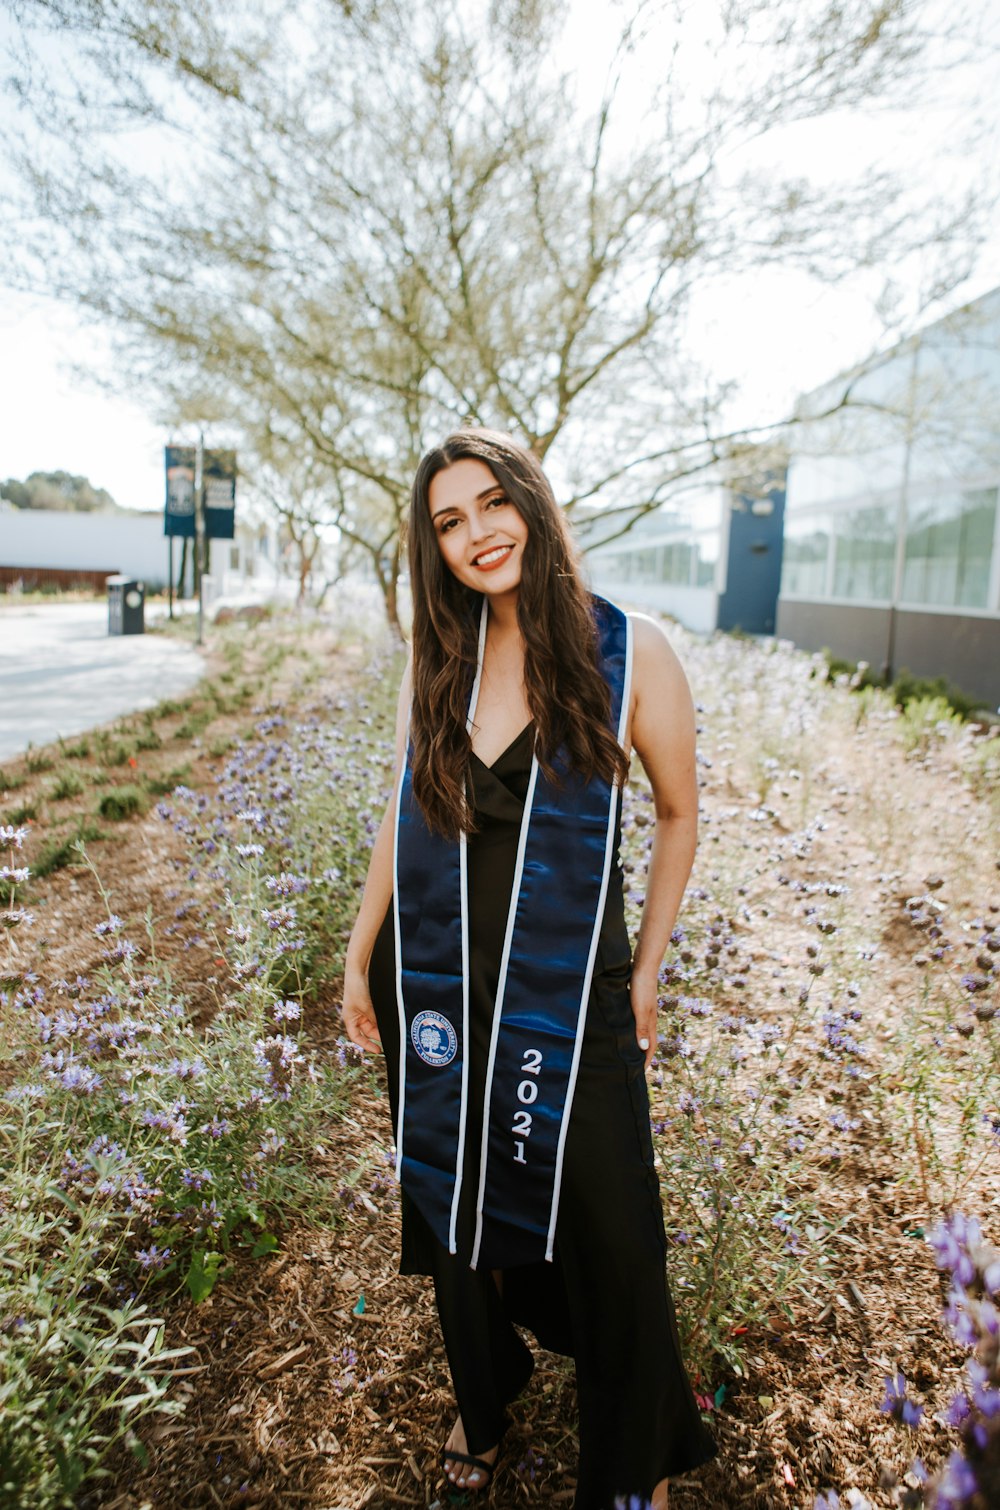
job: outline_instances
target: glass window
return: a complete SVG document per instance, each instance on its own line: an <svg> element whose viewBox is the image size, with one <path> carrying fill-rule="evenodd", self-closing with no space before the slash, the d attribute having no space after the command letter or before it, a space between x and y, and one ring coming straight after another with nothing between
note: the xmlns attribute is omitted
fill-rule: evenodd
<svg viewBox="0 0 1000 1510"><path fill-rule="evenodd" d="M909 526L907 533L902 600L909 603L986 608L997 503L997 488L969 490L957 497L944 495L911 506Z"/></svg>
<svg viewBox="0 0 1000 1510"><path fill-rule="evenodd" d="M658 575L658 551L654 548L646 548L633 554L633 580L640 582L656 582Z"/></svg>
<svg viewBox="0 0 1000 1510"><path fill-rule="evenodd" d="M709 536L701 538L694 546L695 560L695 584L700 587L715 587L718 554L718 534Z"/></svg>
<svg viewBox="0 0 1000 1510"><path fill-rule="evenodd" d="M662 548L663 559L661 580L670 584L688 585L691 581L693 546L686 542L674 542Z"/></svg>
<svg viewBox="0 0 1000 1510"><path fill-rule="evenodd" d="M786 515L781 584L781 594L811 598L822 598L827 596L826 582L830 537L828 518L791 519Z"/></svg>
<svg viewBox="0 0 1000 1510"><path fill-rule="evenodd" d="M835 528L833 596L871 601L890 601L892 594L897 521L886 506L853 511L835 516Z"/></svg>

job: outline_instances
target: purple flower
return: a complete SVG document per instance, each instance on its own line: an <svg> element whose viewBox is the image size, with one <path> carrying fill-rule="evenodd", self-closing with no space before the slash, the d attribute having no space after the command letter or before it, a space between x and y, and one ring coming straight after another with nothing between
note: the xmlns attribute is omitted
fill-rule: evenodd
<svg viewBox="0 0 1000 1510"><path fill-rule="evenodd" d="M950 1292L948 1305L942 1318L956 1340L965 1347L974 1348L979 1341L979 1332L974 1319L970 1312L968 1298L961 1286L955 1285Z"/></svg>
<svg viewBox="0 0 1000 1510"><path fill-rule="evenodd" d="M167 1067L167 1073L182 1081L189 1080L194 1081L202 1079L206 1072L205 1065L199 1055L192 1060L182 1059L175 1057Z"/></svg>
<svg viewBox="0 0 1000 1510"><path fill-rule="evenodd" d="M35 922L34 915L22 907L12 907L0 913L0 926L10 929L20 926L30 926Z"/></svg>
<svg viewBox="0 0 1000 1510"><path fill-rule="evenodd" d="M943 1418L950 1427L957 1429L962 1427L969 1417L971 1410L970 1402L964 1392L959 1392L953 1398Z"/></svg>
<svg viewBox="0 0 1000 1510"><path fill-rule="evenodd" d="M277 876L269 876L265 878L265 886L272 893L286 898L293 895L302 893L308 888L309 882L307 877L282 872Z"/></svg>
<svg viewBox="0 0 1000 1510"><path fill-rule="evenodd" d="M262 919L270 931L276 931L293 926L297 921L297 915L294 902L271 910L262 908L261 915Z"/></svg>
<svg viewBox="0 0 1000 1510"><path fill-rule="evenodd" d="M906 1398L906 1382L902 1371L897 1371L895 1378L885 1377L886 1390L885 1396L879 1408L881 1412L891 1415L894 1420L912 1428L918 1425L923 1415L923 1407L915 1404Z"/></svg>
<svg viewBox="0 0 1000 1510"><path fill-rule="evenodd" d="M171 1251L168 1247L161 1250L157 1248L156 1244L151 1244L149 1248L138 1250L135 1256L137 1260L145 1270L154 1272L164 1267L171 1257Z"/></svg>
<svg viewBox="0 0 1000 1510"><path fill-rule="evenodd" d="M97 1090L102 1084L102 1079L95 1071L88 1066L82 1065L76 1062L70 1062L60 1075L59 1080L64 1089L77 1091L83 1094L90 1094Z"/></svg>
<svg viewBox="0 0 1000 1510"><path fill-rule="evenodd" d="M961 1510L977 1491L977 1480L973 1469L958 1450L952 1452L938 1481L934 1510Z"/></svg>
<svg viewBox="0 0 1000 1510"><path fill-rule="evenodd" d="M932 1231L928 1238L935 1251L937 1267L950 1271L959 1285L968 1286L974 1281L976 1269L969 1250L979 1245L982 1240L980 1225L975 1218L967 1218L962 1212L956 1212Z"/></svg>

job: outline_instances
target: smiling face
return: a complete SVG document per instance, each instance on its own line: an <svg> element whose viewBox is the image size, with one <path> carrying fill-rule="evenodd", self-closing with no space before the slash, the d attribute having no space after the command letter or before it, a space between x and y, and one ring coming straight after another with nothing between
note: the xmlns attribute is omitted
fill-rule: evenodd
<svg viewBox="0 0 1000 1510"><path fill-rule="evenodd" d="M461 458L434 474L428 492L429 511L441 556L446 566L460 582L492 597L516 590L520 582L523 553L529 530L517 508L508 500L501 485L484 462L471 458Z"/></svg>

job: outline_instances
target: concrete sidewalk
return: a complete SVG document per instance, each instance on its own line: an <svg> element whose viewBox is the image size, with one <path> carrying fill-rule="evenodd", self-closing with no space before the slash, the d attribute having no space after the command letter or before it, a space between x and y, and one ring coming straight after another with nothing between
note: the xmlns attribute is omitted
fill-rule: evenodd
<svg viewBox="0 0 1000 1510"><path fill-rule="evenodd" d="M162 635L108 636L108 608L103 604L79 603L0 608L0 761L23 753L29 745L39 746L80 733L188 690L204 673L204 661L194 648Z"/></svg>

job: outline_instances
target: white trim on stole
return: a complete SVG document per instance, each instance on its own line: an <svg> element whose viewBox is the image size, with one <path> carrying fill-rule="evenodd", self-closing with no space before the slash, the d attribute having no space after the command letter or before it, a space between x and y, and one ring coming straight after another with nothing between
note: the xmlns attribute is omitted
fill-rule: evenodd
<svg viewBox="0 0 1000 1510"><path fill-rule="evenodd" d="M493 1019L485 1092L475 1239L471 1262L472 1269L477 1268L484 1221L483 1209L487 1174L489 1126L495 1057L501 1021L517 906L520 894L528 832L539 765L534 755L523 812ZM614 842L618 783L611 788L603 875L578 1017L575 1041L557 1147L552 1200L545 1258L552 1261L566 1138L581 1053L586 1012L606 900ZM631 621L626 617L626 660L618 736L619 744L623 744L629 710L632 667L633 631Z"/></svg>
<svg viewBox="0 0 1000 1510"><path fill-rule="evenodd" d="M552 1262L566 1141L583 1043L584 1029L595 961L603 920L611 867L615 836L618 782L612 784L609 811L603 877L581 999L574 1049L557 1149L551 1211L545 1258ZM633 645L633 625L626 615L626 652L624 682L618 732L618 743L623 746L630 704Z"/></svg>
<svg viewBox="0 0 1000 1510"><path fill-rule="evenodd" d="M457 1253L456 1224L463 1174L468 1092L469 986L469 944L467 878L467 839L464 830L460 836L460 898L463 998L463 1043L460 1115L455 1180L449 1227L449 1253ZM399 1085L395 1171L398 1181L402 1174L407 1030L402 985L402 954L399 906L398 849L399 819L405 770L409 760L409 721L408 717L404 753L404 770L400 778L396 801L393 847L393 907L396 971L396 993L400 1032ZM488 611L484 598L479 632L477 669L470 697L467 730L471 734L481 684Z"/></svg>

